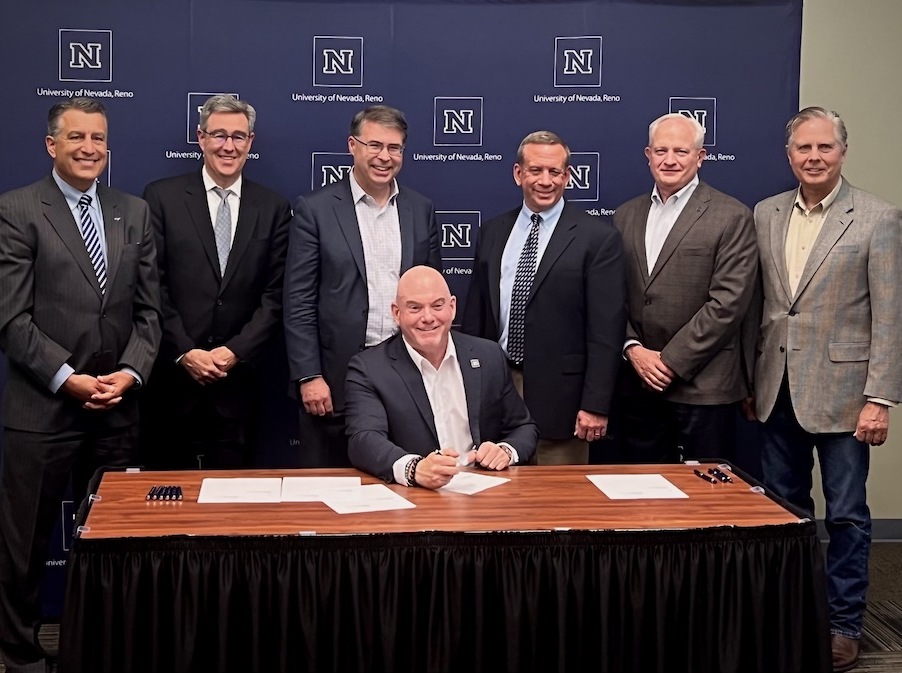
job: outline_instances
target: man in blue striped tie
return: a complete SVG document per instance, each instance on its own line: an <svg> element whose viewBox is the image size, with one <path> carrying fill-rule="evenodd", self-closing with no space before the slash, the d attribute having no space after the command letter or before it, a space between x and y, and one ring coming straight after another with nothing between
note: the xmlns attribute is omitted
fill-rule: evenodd
<svg viewBox="0 0 902 673"><path fill-rule="evenodd" d="M54 524L71 475L73 498L77 504L86 493L90 477L100 467L133 463L137 446L138 409L134 391L147 380L161 338L159 292L154 241L146 202L97 182L107 163L107 120L103 104L89 98L76 98L53 105L48 116L47 150L53 161L52 173L37 182L0 196L0 347L8 360L9 369L2 410L3 436L0 469L0 654L9 672L38 673L50 668L36 635L40 624L40 581Z"/></svg>

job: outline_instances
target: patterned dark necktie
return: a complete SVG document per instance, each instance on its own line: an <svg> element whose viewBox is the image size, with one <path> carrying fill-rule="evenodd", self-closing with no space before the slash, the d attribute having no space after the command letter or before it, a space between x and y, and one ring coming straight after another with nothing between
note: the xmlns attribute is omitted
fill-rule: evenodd
<svg viewBox="0 0 902 673"><path fill-rule="evenodd" d="M81 233L102 293L104 293L107 280L106 266L98 229L91 215L89 208L92 201L92 197L84 193L80 198L78 204L79 209Z"/></svg>
<svg viewBox="0 0 902 673"><path fill-rule="evenodd" d="M515 275L511 299L508 329L507 349L509 358L517 364L522 364L525 350L525 312L527 300L530 292L536 270L539 230L542 219L540 215L534 213L531 218L532 225L520 256Z"/></svg>
<svg viewBox="0 0 902 673"><path fill-rule="evenodd" d="M231 213L228 198L232 191L214 186L213 191L222 199L218 209L214 229L215 238L221 274L224 275L231 246Z"/></svg>

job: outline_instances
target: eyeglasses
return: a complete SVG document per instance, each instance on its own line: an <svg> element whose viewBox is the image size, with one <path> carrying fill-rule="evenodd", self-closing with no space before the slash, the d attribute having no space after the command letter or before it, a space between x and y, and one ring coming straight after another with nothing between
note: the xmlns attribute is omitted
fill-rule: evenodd
<svg viewBox="0 0 902 673"><path fill-rule="evenodd" d="M385 148L391 156L401 156L405 146L398 144L391 144L385 145L384 143L377 141L366 142L354 136L352 136L356 142L366 147L369 153L376 155L381 154Z"/></svg>
<svg viewBox="0 0 902 673"><path fill-rule="evenodd" d="M236 132L232 134L228 134L222 131L215 131L211 133L201 129L201 133L202 133L210 138L214 145L221 146L225 144L230 138L236 147L245 145L253 134L247 134L243 132Z"/></svg>

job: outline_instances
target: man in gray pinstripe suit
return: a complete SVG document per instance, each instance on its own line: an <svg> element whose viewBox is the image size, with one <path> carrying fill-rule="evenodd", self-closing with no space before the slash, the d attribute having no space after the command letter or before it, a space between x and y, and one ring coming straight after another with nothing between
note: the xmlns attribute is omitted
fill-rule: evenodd
<svg viewBox="0 0 902 673"><path fill-rule="evenodd" d="M130 463L135 457L137 430L137 407L134 390L147 380L161 336L158 281L153 236L146 202L96 183L107 162L107 120L103 105L91 99L75 98L53 106L48 116L47 151L53 159L53 172L42 180L0 196L0 347L9 360L9 374L3 401L3 452L0 476L0 653L9 672L38 673L50 668L36 635L40 622L40 581L52 530L71 474L74 500L79 503L96 468Z"/></svg>
<svg viewBox="0 0 902 673"><path fill-rule="evenodd" d="M902 277L902 210L850 185L841 175L847 144L846 126L836 113L812 106L796 114L786 126L787 155L800 187L764 200L754 208L763 283L764 304L755 375L756 412L764 424L763 467L766 486L813 517L812 483L813 447L817 447L826 507L828 592L834 671L847 671L856 666L867 590L871 523L865 489L869 466L869 445L883 445L887 436L890 408L902 400L902 297L898 280Z"/></svg>

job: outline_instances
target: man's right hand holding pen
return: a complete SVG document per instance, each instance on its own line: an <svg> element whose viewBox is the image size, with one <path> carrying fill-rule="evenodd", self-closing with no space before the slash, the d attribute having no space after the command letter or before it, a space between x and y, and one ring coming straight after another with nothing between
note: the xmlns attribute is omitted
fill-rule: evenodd
<svg viewBox="0 0 902 673"><path fill-rule="evenodd" d="M415 471L415 480L418 485L426 488L437 489L446 485L459 472L461 467L476 463L485 469L494 470L503 470L510 466L513 460L513 455L505 446L486 441L461 455L454 448L439 449L432 452L417 463Z"/></svg>

